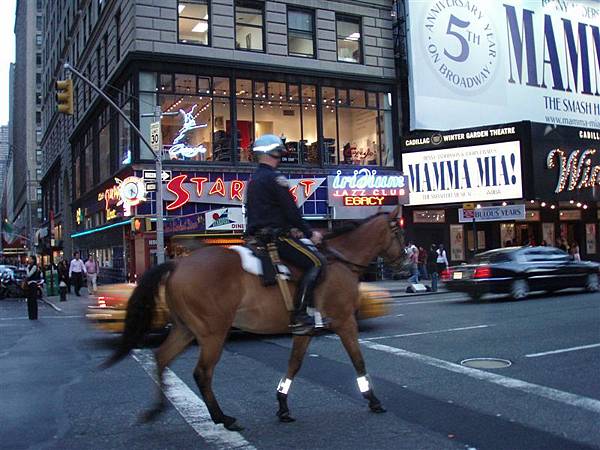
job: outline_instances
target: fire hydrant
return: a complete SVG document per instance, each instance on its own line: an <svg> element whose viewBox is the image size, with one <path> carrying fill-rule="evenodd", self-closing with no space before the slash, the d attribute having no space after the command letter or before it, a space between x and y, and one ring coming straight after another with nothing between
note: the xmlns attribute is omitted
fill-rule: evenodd
<svg viewBox="0 0 600 450"><path fill-rule="evenodd" d="M66 301L67 287L67 285L65 281L61 281L59 284L59 288L60 300L62 302Z"/></svg>

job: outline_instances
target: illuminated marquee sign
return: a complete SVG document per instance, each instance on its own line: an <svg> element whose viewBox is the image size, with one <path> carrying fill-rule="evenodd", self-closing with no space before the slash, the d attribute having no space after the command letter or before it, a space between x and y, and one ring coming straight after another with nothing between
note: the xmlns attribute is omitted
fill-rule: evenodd
<svg viewBox="0 0 600 450"><path fill-rule="evenodd" d="M247 181L239 180L225 181L220 177L210 183L207 177L190 177L184 173L172 178L163 188L164 200L170 202L165 208L169 211L177 210L188 203L212 203L239 206L243 203ZM316 190L325 180L325 178L313 178L309 179L289 179L289 189L299 207L316 191Z"/></svg>
<svg viewBox="0 0 600 450"><path fill-rule="evenodd" d="M341 170L337 171L335 176L330 176L328 180L329 188L328 192L329 198L329 205L333 208L334 218L339 219L353 219L365 217L375 213L381 208L385 210L394 206L407 203L409 193L407 177L401 174L393 173L386 173L378 174L376 169L363 168L354 170L350 175L343 174Z"/></svg>
<svg viewBox="0 0 600 450"><path fill-rule="evenodd" d="M110 187L99 193L97 198L98 202L104 202L104 206L107 222L119 216L119 212L118 207L122 205L123 207L122 215L127 217L132 215L132 207L139 205L141 202L146 200L145 196L146 192L144 180L135 176L130 176L122 180L115 178L116 185Z"/></svg>
<svg viewBox="0 0 600 450"><path fill-rule="evenodd" d="M573 151L568 155L564 150L558 149L554 149L548 153L546 161L547 168L551 169L558 168L558 180L556 186L555 193L560 193L566 190L571 191L583 188L592 188L595 186L600 186L600 165L593 165L591 157L596 154L596 149L578 150Z"/></svg>

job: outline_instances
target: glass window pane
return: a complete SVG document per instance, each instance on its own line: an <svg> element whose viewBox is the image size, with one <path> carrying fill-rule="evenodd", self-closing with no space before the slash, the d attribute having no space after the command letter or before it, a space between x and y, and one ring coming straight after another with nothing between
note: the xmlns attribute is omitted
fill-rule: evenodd
<svg viewBox="0 0 600 450"><path fill-rule="evenodd" d="M320 165L320 156L317 138L317 129L316 104L304 105L302 112L303 135L302 146L303 163L307 164Z"/></svg>
<svg viewBox="0 0 600 450"><path fill-rule="evenodd" d="M367 95L367 107L372 108L377 108L377 95L376 93L368 92Z"/></svg>
<svg viewBox="0 0 600 450"><path fill-rule="evenodd" d="M193 2L189 1L180 1L178 6L179 22L179 41L186 43L191 43L203 45L208 45L209 18L208 11L208 2L198 1Z"/></svg>
<svg viewBox="0 0 600 450"><path fill-rule="evenodd" d="M236 79L236 97L241 98L252 98L252 81L245 79Z"/></svg>
<svg viewBox="0 0 600 450"><path fill-rule="evenodd" d="M337 146L337 127L336 108L328 104L325 104L322 114L323 118L323 137L324 141L323 143L324 159L326 164L338 164L337 154L336 150Z"/></svg>
<svg viewBox="0 0 600 450"><path fill-rule="evenodd" d="M197 82L198 94L201 95L206 95L210 94L210 78L198 77Z"/></svg>
<svg viewBox="0 0 600 450"><path fill-rule="evenodd" d="M140 72L140 77L139 79L140 85L139 87L140 91L145 91L152 92L156 91L156 73L152 72Z"/></svg>
<svg viewBox="0 0 600 450"><path fill-rule="evenodd" d="M264 82L254 82L254 97L258 99L265 99L266 97L266 83Z"/></svg>
<svg viewBox="0 0 600 450"><path fill-rule="evenodd" d="M392 112L388 109L383 111L379 111L379 116L380 124L379 128L381 136L380 138L381 148L381 156L382 158L381 165L390 167L394 165L393 150L393 143Z"/></svg>
<svg viewBox="0 0 600 450"><path fill-rule="evenodd" d="M160 103L164 111L179 111L179 115L171 116L163 115L162 124L163 145L169 159L176 160L206 161L212 159L212 141L211 137L212 111L211 97L189 96L179 96L165 95L159 97Z"/></svg>
<svg viewBox="0 0 600 450"><path fill-rule="evenodd" d="M338 17L336 22L337 32L337 42L338 60L346 62L360 63L362 58L361 51L361 43L360 20L351 18L342 18Z"/></svg>
<svg viewBox="0 0 600 450"><path fill-rule="evenodd" d="M160 91L163 92L171 92L173 91L173 87L172 74L161 74L160 77Z"/></svg>
<svg viewBox="0 0 600 450"><path fill-rule="evenodd" d="M80 148L78 148L77 153L75 159L74 167L75 177L75 184L74 199L77 199L81 197L81 189L82 185L81 180L82 179L81 174L81 163Z"/></svg>
<svg viewBox="0 0 600 450"><path fill-rule="evenodd" d="M269 99L276 101L285 101L286 89L286 84L278 82L269 82L268 85Z"/></svg>
<svg viewBox="0 0 600 450"><path fill-rule="evenodd" d="M300 89L299 85L293 84L289 84L288 87L288 100L294 102L301 100L300 99Z"/></svg>
<svg viewBox="0 0 600 450"><path fill-rule="evenodd" d="M230 85L229 84L229 78L219 77L213 77L213 91L214 95L219 96L229 96Z"/></svg>
<svg viewBox="0 0 600 450"><path fill-rule="evenodd" d="M331 87L323 87L322 90L322 100L324 105L334 105L335 103L335 88Z"/></svg>
<svg viewBox="0 0 600 450"><path fill-rule="evenodd" d="M196 75L180 74L175 74L175 92L179 93L190 94L195 93L196 89Z"/></svg>
<svg viewBox="0 0 600 450"><path fill-rule="evenodd" d="M85 192L89 191L94 185L93 170L94 166L93 153L93 145L91 140L85 148Z"/></svg>
<svg viewBox="0 0 600 450"><path fill-rule="evenodd" d="M345 106L348 104L348 90L346 89L339 89L337 90L338 94L338 105Z"/></svg>
<svg viewBox="0 0 600 450"><path fill-rule="evenodd" d="M290 30L288 33L288 52L290 55L312 57L314 56L314 47L313 38L312 34L298 33Z"/></svg>
<svg viewBox="0 0 600 450"><path fill-rule="evenodd" d="M124 118L119 115L118 130L118 159L119 157L118 167L120 167L131 163L132 148L131 133L130 125L126 122ZM131 117L131 104L129 101L123 108L123 110L128 117Z"/></svg>
<svg viewBox="0 0 600 450"><path fill-rule="evenodd" d="M262 8L258 5L244 5L244 2L238 2L238 5L236 5L236 24L252 25L257 26L262 26Z"/></svg>
<svg viewBox="0 0 600 450"><path fill-rule="evenodd" d="M99 176L101 181L107 180L110 175L110 155L111 151L110 144L110 124L108 124L99 132Z"/></svg>
<svg viewBox="0 0 600 450"><path fill-rule="evenodd" d="M313 85L302 85L302 103L315 104L316 104L316 87Z"/></svg>
<svg viewBox="0 0 600 450"><path fill-rule="evenodd" d="M255 135L257 138L266 134L273 134L280 136L286 148L286 150L282 156L282 163L298 164L302 158L300 145L301 135L301 128L300 105L282 102L268 101L257 101L254 103L255 119Z"/></svg>
<svg viewBox="0 0 600 450"><path fill-rule="evenodd" d="M263 29L258 27L254 27L242 25L236 25L236 49L246 50L250 50L263 51Z"/></svg>
<svg viewBox="0 0 600 450"><path fill-rule="evenodd" d="M138 118L140 126L139 128L142 133L145 133L145 136L149 136L150 124L155 121L152 115L154 113L157 102L155 93L140 93L139 108L139 118ZM140 159L153 159L154 157L151 151L144 144L140 142ZM131 152L129 155L129 162L131 162ZM162 112L167 110L163 107ZM139 142L139 137L135 139ZM127 161L127 158L122 159Z"/></svg>
<svg viewBox="0 0 600 450"><path fill-rule="evenodd" d="M306 11L292 10L288 10L288 28L291 30L295 30L308 32L312 34L313 28L313 16L311 12Z"/></svg>
<svg viewBox="0 0 600 450"><path fill-rule="evenodd" d="M387 110L391 109L392 103L392 97L391 93L379 93L379 108Z"/></svg>
<svg viewBox="0 0 600 450"><path fill-rule="evenodd" d="M366 165L379 164L379 138L377 132L377 111L365 109L351 108L343 108L338 108L339 121L340 157L340 162L345 164Z"/></svg>
<svg viewBox="0 0 600 450"><path fill-rule="evenodd" d="M365 92L361 90L350 90L349 94L350 96L350 106L364 108L365 106Z"/></svg>
<svg viewBox="0 0 600 450"><path fill-rule="evenodd" d="M213 100L214 114L212 160L215 161L232 161L231 142L231 132L230 109L229 99L225 98L217 98Z"/></svg>
<svg viewBox="0 0 600 450"><path fill-rule="evenodd" d="M241 162L252 162L252 154L251 147L254 140L252 117L252 101L250 100L238 99L236 112L237 114L237 143L239 154L239 158Z"/></svg>

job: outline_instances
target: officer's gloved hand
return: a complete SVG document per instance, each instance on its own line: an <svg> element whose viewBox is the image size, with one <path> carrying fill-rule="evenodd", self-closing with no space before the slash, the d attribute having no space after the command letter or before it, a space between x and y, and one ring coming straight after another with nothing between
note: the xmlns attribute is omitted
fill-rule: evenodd
<svg viewBox="0 0 600 450"><path fill-rule="evenodd" d="M314 243L312 244L318 245L322 242L323 238L323 236L320 232L316 231L313 231L310 240Z"/></svg>

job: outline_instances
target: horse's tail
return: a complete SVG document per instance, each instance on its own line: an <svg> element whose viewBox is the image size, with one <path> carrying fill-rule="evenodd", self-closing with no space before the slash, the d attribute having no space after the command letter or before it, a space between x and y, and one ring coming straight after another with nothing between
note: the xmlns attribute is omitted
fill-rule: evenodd
<svg viewBox="0 0 600 450"><path fill-rule="evenodd" d="M159 287L168 274L173 271L176 265L174 261L170 261L151 268L144 273L132 294L128 302L124 329L119 346L112 356L99 367L104 369L110 367L120 361L128 355L132 349L140 344L145 334L150 330L153 316L156 305L156 299Z"/></svg>

